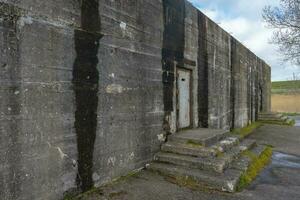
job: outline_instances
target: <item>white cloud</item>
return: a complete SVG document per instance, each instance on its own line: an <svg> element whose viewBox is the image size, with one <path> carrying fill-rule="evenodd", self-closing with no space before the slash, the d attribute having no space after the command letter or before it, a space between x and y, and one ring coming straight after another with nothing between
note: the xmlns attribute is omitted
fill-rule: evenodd
<svg viewBox="0 0 300 200"><path fill-rule="evenodd" d="M219 16L217 11L216 10L206 9L201 9L202 12L211 19L213 20L217 20Z"/></svg>

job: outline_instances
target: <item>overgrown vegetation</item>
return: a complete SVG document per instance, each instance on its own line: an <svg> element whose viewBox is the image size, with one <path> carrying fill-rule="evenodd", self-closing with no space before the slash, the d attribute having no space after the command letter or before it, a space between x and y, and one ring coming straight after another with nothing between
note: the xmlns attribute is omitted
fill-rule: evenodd
<svg viewBox="0 0 300 200"><path fill-rule="evenodd" d="M240 191L247 186L253 181L266 165L270 162L272 155L272 149L271 147L267 147L262 153L260 156L257 156L253 153L249 151L247 151L243 152L243 154L251 159L251 163L249 167L246 172L243 173L239 181L239 183L237 187L237 190Z"/></svg>
<svg viewBox="0 0 300 200"><path fill-rule="evenodd" d="M241 138L245 138L246 137L250 134L255 130L263 125L261 122L255 122L250 125L246 127L242 128L233 129L231 132L232 134L240 136Z"/></svg>

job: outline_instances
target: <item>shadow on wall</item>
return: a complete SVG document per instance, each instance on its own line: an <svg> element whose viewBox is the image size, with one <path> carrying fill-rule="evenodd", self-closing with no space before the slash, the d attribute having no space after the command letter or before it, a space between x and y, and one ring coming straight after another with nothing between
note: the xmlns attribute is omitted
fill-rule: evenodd
<svg viewBox="0 0 300 200"><path fill-rule="evenodd" d="M100 34L101 26L101 21L99 11L99 4L98 0L81 0L81 30L75 30L75 49L77 54L73 68L73 84L76 104L75 123L74 124L77 136L78 162L78 169L77 182L78 186L83 192L88 190L93 187L93 181L92 177L93 171L93 157L94 145L96 137L97 123L98 93L99 77L99 73L97 69L98 60L97 56L99 47L99 41L103 35Z"/></svg>

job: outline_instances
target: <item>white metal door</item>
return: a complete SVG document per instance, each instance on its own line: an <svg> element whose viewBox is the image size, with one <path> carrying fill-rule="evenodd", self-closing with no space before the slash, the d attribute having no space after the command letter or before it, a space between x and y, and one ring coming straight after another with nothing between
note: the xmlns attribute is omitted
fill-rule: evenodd
<svg viewBox="0 0 300 200"><path fill-rule="evenodd" d="M191 81L191 75L190 71L181 69L177 69L177 77L178 97L178 128L185 128L190 126L191 125L190 112L190 96L191 87L190 89Z"/></svg>

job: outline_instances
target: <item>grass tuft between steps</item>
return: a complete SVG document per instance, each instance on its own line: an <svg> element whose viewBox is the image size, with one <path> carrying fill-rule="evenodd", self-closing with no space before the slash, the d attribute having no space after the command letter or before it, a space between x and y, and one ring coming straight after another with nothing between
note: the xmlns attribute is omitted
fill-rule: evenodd
<svg viewBox="0 0 300 200"><path fill-rule="evenodd" d="M251 163L248 169L244 172L240 178L239 182L237 186L237 191L240 191L250 184L257 176L263 169L271 160L272 154L272 149L271 147L267 147L262 153L260 156L256 156L256 155L249 151L247 151L243 152L243 155L247 156L251 159Z"/></svg>
<svg viewBox="0 0 300 200"><path fill-rule="evenodd" d="M243 138L247 137L250 134L256 129L262 126L264 124L260 122L255 122L250 125L246 127L242 128L233 129L231 132L232 134L237 135Z"/></svg>

